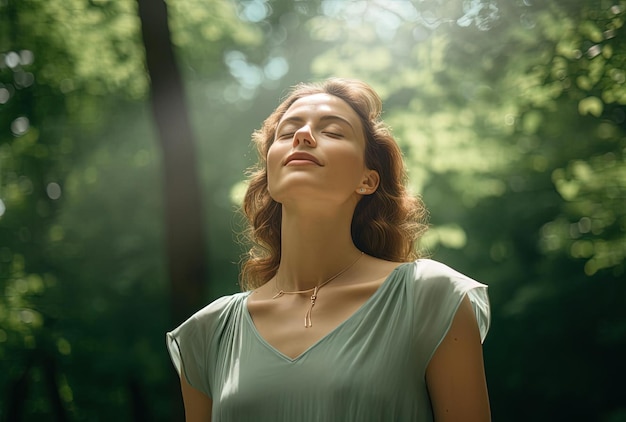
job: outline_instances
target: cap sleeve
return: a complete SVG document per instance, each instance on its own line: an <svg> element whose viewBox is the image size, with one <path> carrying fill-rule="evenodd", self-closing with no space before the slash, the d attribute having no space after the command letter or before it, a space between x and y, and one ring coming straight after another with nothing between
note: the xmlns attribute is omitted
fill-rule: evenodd
<svg viewBox="0 0 626 422"><path fill-rule="evenodd" d="M212 354L212 347L216 338L216 334L219 330L221 315L231 296L225 296L213 302L192 316L179 326L170 332L166 333L166 344L173 364L179 375L184 376L188 384L212 398L210 378L212 369L210 363L210 358Z"/></svg>
<svg viewBox="0 0 626 422"><path fill-rule="evenodd" d="M481 343L485 340L490 324L490 307L486 285L478 282L465 275L460 273L441 263L431 260L418 260L415 265L413 277L414 317L414 333L420 353L426 366L433 354L448 332L458 309L464 297L468 297L473 308L480 334Z"/></svg>

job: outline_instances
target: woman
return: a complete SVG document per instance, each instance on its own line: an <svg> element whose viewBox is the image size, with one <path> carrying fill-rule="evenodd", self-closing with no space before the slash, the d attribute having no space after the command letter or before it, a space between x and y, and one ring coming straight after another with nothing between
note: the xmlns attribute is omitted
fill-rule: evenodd
<svg viewBox="0 0 626 422"><path fill-rule="evenodd" d="M489 305L485 286L433 260L416 259L414 244L424 228L424 206L405 191L402 155L395 141L380 119L381 101L372 88L359 81L333 78L318 84L298 84L253 136L261 157L251 176L243 207L249 222L252 247L242 268L243 292L214 301L168 335L169 351L180 376L187 421L437 421L489 421L490 415L481 346L489 325Z"/></svg>

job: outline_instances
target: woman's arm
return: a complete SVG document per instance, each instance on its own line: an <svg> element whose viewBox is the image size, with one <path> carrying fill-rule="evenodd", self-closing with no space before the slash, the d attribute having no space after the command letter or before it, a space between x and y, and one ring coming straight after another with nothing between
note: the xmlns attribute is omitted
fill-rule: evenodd
<svg viewBox="0 0 626 422"><path fill-rule="evenodd" d="M484 370L481 340L478 327L470 301L466 296L458 309L451 326L445 338L435 352L426 370L426 379L436 422L460 421L469 422L484 422L491 421L488 395Z"/></svg>
<svg viewBox="0 0 626 422"><path fill-rule="evenodd" d="M185 418L186 422L211 422L212 399L200 391L190 385L185 378L184 374L181 374L181 388L185 411Z"/></svg>

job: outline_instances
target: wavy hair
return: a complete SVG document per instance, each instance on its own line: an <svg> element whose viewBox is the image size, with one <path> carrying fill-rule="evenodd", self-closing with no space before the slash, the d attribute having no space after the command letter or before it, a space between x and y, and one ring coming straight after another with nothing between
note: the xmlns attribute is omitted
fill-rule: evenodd
<svg viewBox="0 0 626 422"><path fill-rule="evenodd" d="M367 254L390 261L405 262L418 258L416 242L426 229L427 212L420 198L411 196L406 189L406 173L401 151L389 129L381 119L382 101L376 92L366 83L353 79L331 78L318 83L301 83L293 87L284 100L252 135L252 139L258 150L258 162L248 170L248 186L243 202L242 211L248 222L248 227L244 234L251 247L243 258L240 282L243 289L255 289L268 281L277 273L281 254L281 231L282 205L272 199L268 191L266 161L268 151L274 140L277 126L282 117L293 103L303 97L323 93L335 96L343 100L352 107L361 120L365 137L365 161L367 168L378 171L381 183L373 194L363 196L355 208L351 226L352 239L356 247Z"/></svg>

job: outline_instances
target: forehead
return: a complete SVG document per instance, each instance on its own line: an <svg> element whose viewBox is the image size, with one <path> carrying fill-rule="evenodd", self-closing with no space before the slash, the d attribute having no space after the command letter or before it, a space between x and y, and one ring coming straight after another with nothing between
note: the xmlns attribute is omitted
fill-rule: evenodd
<svg viewBox="0 0 626 422"><path fill-rule="evenodd" d="M354 127L360 127L361 123L358 115L347 102L336 96L324 93L319 93L303 97L295 101L286 111L281 120L293 116L304 117L309 116L338 116L348 120L353 123Z"/></svg>

